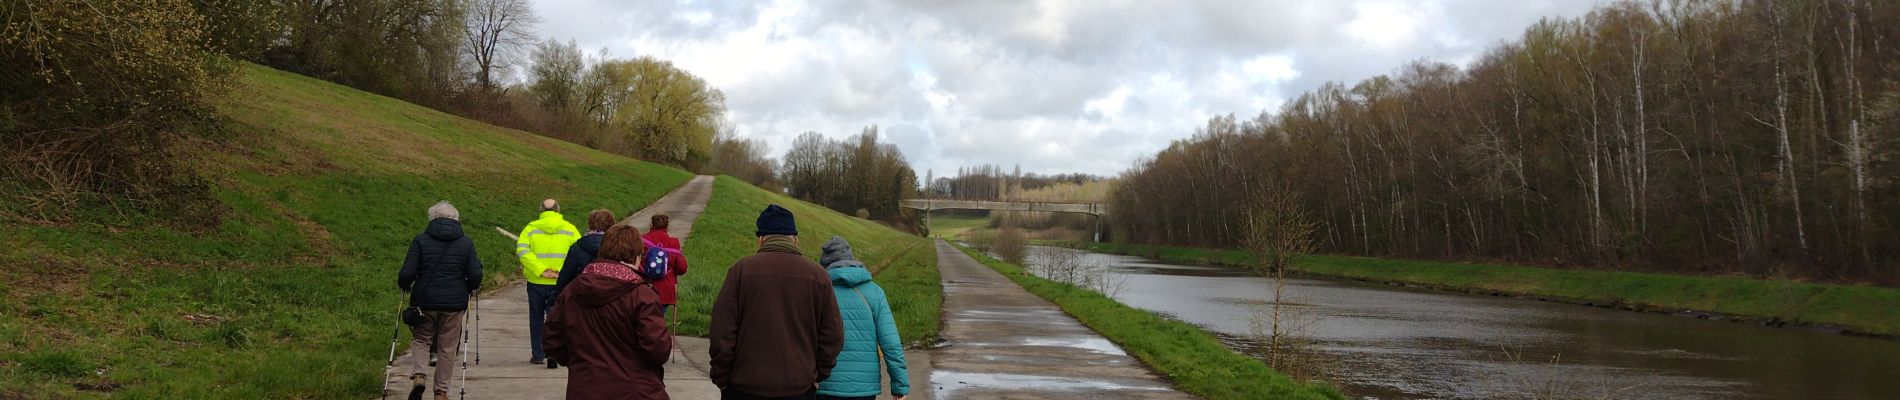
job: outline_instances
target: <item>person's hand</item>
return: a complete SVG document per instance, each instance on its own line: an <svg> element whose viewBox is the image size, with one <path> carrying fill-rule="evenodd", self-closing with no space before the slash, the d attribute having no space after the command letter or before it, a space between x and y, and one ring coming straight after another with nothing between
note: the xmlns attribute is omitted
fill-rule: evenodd
<svg viewBox="0 0 1900 400"><path fill-rule="evenodd" d="M906 396L896 396L895 395L894 400L906 400Z"/></svg>
<svg viewBox="0 0 1900 400"><path fill-rule="evenodd" d="M550 269L551 270L544 270L540 275L540 277L545 278L558 278L559 274L559 271Z"/></svg>

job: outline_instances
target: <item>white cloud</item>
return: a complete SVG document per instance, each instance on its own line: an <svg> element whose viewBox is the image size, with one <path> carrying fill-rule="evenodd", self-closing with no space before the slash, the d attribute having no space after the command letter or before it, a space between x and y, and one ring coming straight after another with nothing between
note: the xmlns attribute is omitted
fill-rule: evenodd
<svg viewBox="0 0 1900 400"><path fill-rule="evenodd" d="M1221 0L1158 2L1139 0L1048 0L997 2L906 0L776 0L768 2L567 0L538 0L542 33L564 40L572 37L586 49L607 48L617 57L651 55L672 61L724 91L736 133L763 139L781 154L796 134L815 130L837 138L855 134L866 125L879 125L887 141L897 144L920 172L929 168L941 176L971 164L1021 165L1025 171L1044 173L1077 172L1114 175L1135 160L1190 134L1214 114L1254 115L1329 80L1355 81L1394 70L1406 62L1422 58L1466 64L1493 43L1517 38L1525 27L1546 16L1572 17L1588 10L1592 2L1567 0L1367 0L1363 1Z"/></svg>
<svg viewBox="0 0 1900 400"><path fill-rule="evenodd" d="M1406 44L1412 41L1424 18L1423 12L1412 4L1393 1L1366 1L1353 4L1356 17L1343 27L1351 35L1370 45L1381 47L1390 47Z"/></svg>

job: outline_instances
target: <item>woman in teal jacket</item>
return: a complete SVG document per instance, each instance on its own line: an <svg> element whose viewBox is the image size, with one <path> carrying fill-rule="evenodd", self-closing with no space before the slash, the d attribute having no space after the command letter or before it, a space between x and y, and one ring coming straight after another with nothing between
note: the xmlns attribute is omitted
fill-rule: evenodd
<svg viewBox="0 0 1900 400"><path fill-rule="evenodd" d="M903 346L884 292L872 279L871 273L853 255L848 242L835 236L824 244L820 264L826 266L838 301L845 334L844 346L828 379L820 383L817 393L821 399L873 399L880 391L880 351L891 382L891 395L900 400L905 398L909 390Z"/></svg>

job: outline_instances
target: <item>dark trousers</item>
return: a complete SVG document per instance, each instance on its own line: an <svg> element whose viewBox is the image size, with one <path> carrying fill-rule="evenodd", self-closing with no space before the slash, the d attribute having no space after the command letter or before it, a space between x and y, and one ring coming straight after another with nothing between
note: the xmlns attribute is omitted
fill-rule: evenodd
<svg viewBox="0 0 1900 400"><path fill-rule="evenodd" d="M554 285L540 285L531 283L526 285L527 296L528 294L531 341L531 348L532 358L541 359L546 357L543 347L543 341L545 329L544 324L545 318L553 304L556 291Z"/></svg>
<svg viewBox="0 0 1900 400"><path fill-rule="evenodd" d="M784 397L768 397L751 395L729 387L721 389L721 400L814 400L819 398L816 394L815 390L803 394Z"/></svg>

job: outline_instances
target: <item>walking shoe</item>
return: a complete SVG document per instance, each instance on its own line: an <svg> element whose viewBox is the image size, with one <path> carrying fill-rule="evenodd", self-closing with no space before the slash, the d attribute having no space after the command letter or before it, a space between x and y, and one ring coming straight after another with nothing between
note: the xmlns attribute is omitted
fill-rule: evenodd
<svg viewBox="0 0 1900 400"><path fill-rule="evenodd" d="M555 369L560 367L559 363L551 358L546 360L546 365L548 369Z"/></svg>
<svg viewBox="0 0 1900 400"><path fill-rule="evenodd" d="M436 366L438 360L436 355L432 353L431 352L429 359L430 359L429 364L429 366Z"/></svg>
<svg viewBox="0 0 1900 400"><path fill-rule="evenodd" d="M410 376L410 379L413 385L409 398L411 400L423 400L423 395L429 391L428 384L429 382L426 374L417 373Z"/></svg>
<svg viewBox="0 0 1900 400"><path fill-rule="evenodd" d="M529 362L533 364L543 364L544 362L544 358L540 357L533 357Z"/></svg>
<svg viewBox="0 0 1900 400"><path fill-rule="evenodd" d="M436 391L434 394L434 400L450 400L450 396L448 395L447 391Z"/></svg>

